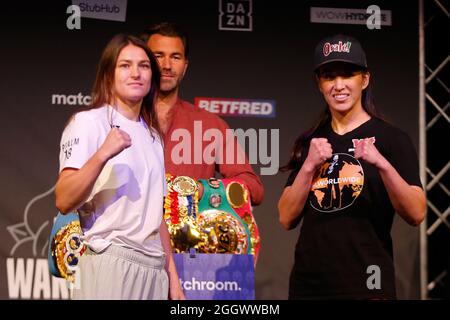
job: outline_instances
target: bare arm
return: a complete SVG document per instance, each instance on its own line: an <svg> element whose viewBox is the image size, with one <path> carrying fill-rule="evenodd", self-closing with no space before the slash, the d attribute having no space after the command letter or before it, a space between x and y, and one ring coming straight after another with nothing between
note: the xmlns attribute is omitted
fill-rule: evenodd
<svg viewBox="0 0 450 320"><path fill-rule="evenodd" d="M369 139L365 139L355 147L355 157L363 159L377 167L393 206L397 213L409 224L415 226L419 225L425 219L426 205L426 200L423 190L418 186L409 185L383 155L381 155L377 149Z"/></svg>
<svg viewBox="0 0 450 320"><path fill-rule="evenodd" d="M385 159L385 162L379 170L382 179L394 208L399 215L407 222L411 225L417 226L425 219L426 205L426 199L423 190L418 186L409 185L399 174L391 164Z"/></svg>
<svg viewBox="0 0 450 320"><path fill-rule="evenodd" d="M97 151L80 169L68 168L64 169L60 174L55 188L56 202L56 206L61 213L67 213L76 209L84 203L91 192L94 185L103 168L107 161L131 145L131 139L127 133L115 127L108 135L102 145Z"/></svg>
<svg viewBox="0 0 450 320"><path fill-rule="evenodd" d="M170 235L168 231L166 223L163 218L160 228L160 235L161 241L164 251L166 255L166 263L165 268L168 274L169 282L169 298L172 300L185 300L185 296L180 284L179 277L177 272L175 263L173 258L171 242L170 241Z"/></svg>
<svg viewBox="0 0 450 320"><path fill-rule="evenodd" d="M308 169L303 165L292 185L285 188L278 202L279 221L283 227L287 230L295 228L299 222L301 217L301 213L308 197L310 189L309 187L313 178L314 170Z"/></svg>
<svg viewBox="0 0 450 320"><path fill-rule="evenodd" d="M283 192L278 203L279 219L282 226L287 230L294 229L299 222L301 217L301 213L308 197L312 180L315 172L326 160L330 158L332 154L332 149L326 138L314 138L311 141L307 157L291 187L286 187Z"/></svg>

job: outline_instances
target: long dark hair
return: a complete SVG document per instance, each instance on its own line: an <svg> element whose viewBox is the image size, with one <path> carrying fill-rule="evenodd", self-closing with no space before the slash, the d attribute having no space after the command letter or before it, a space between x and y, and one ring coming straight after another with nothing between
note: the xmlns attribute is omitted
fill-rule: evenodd
<svg viewBox="0 0 450 320"><path fill-rule="evenodd" d="M110 104L114 98L113 90L114 84L114 79L116 64L120 53L123 48L131 44L144 50L150 61L150 65L152 73L151 82L151 87L148 93L143 99L140 114L148 126L154 128L161 136L161 131L156 114L155 107L155 103L159 88L160 82L160 72L158 64L156 60L144 41L134 36L126 34L116 34L109 42L103 51L97 68L97 72L92 91L92 103L84 110L99 108L106 104Z"/></svg>
<svg viewBox="0 0 450 320"><path fill-rule="evenodd" d="M300 159L303 146L309 142L309 141L315 133L331 122L331 113L329 107L325 105L325 107L315 124L311 128L304 132L298 137L294 143L291 153L290 158L286 165L280 167L280 171L284 172L293 170L298 167ZM372 86L370 80L368 85L362 92L361 102L364 110L372 117L381 118L381 116L375 106L372 91ZM361 70L363 73L368 72L368 69ZM320 76L317 72L315 76Z"/></svg>

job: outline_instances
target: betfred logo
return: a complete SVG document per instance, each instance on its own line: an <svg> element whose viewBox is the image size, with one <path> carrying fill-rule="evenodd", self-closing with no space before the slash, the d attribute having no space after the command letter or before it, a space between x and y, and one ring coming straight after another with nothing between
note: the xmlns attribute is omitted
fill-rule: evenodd
<svg viewBox="0 0 450 320"><path fill-rule="evenodd" d="M351 42L349 41L345 43L341 42L343 41L338 41L340 42L336 44L332 44L328 42L325 43L323 47L323 52L324 56L327 56L333 52L343 52L350 53Z"/></svg>
<svg viewBox="0 0 450 320"><path fill-rule="evenodd" d="M277 103L273 100L256 100L242 99L216 98L196 97L193 103L198 107L219 115L223 116L246 117L257 117L274 118L276 115L275 108Z"/></svg>

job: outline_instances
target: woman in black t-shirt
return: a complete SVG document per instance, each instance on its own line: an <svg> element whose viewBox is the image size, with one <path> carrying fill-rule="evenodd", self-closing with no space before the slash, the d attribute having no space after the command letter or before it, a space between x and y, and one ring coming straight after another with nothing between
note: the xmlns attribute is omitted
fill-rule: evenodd
<svg viewBox="0 0 450 320"><path fill-rule="evenodd" d="M418 226L425 217L426 203L419 176L417 156L411 141L404 132L380 119L371 100L369 85L370 76L364 51L356 39L342 34L321 40L315 49L315 73L319 89L327 105L318 124L300 136L295 142L290 161L283 169L291 172L278 204L280 222L286 230L294 229L303 219L300 234L295 253L295 262L290 278L289 299L395 299L395 276L390 232L395 212L411 225Z"/></svg>

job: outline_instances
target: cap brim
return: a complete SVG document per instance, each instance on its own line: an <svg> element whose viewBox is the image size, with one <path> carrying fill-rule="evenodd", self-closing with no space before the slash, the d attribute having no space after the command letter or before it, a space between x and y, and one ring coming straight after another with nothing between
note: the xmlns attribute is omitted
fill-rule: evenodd
<svg viewBox="0 0 450 320"><path fill-rule="evenodd" d="M363 65L355 63L355 62L340 58L335 58L337 59L331 59L323 62L317 65L314 69L315 70L316 70L320 67L327 64L334 62L343 62L347 63L363 68L367 69L368 68L367 65Z"/></svg>

